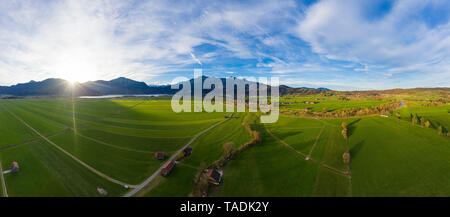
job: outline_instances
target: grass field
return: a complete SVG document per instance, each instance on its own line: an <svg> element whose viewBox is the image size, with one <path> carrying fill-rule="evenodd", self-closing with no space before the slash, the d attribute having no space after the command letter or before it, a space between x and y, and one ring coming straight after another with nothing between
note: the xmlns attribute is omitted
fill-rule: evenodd
<svg viewBox="0 0 450 217"><path fill-rule="evenodd" d="M243 120L246 114L244 113L240 113L232 119L212 130L207 133L194 142L191 146L193 149L192 155L182 161L167 178L163 178L162 180L155 180L155 182L160 182L157 186L145 192L141 193L147 196L187 196L191 193L195 176L200 171L200 165L203 161L208 166L223 155L223 144L227 142L233 142L235 147L243 144L252 138L242 125Z"/></svg>
<svg viewBox="0 0 450 217"><path fill-rule="evenodd" d="M325 110L330 112L353 108L359 108L372 107L380 105L388 102L388 100L380 100L364 98L351 98L351 100L347 101L340 100L338 96L330 96L326 97L319 95L307 95L309 96L293 97L289 97L281 98L280 102L281 104L281 109L300 110L298 109L308 108L312 111L316 112L320 112ZM316 102L316 104L308 104L302 103L306 101L311 102Z"/></svg>
<svg viewBox="0 0 450 217"><path fill-rule="evenodd" d="M446 137L437 135L434 130L413 126L407 121L397 121L393 118L375 117L345 120L350 124L350 135L348 145L352 158L351 163L351 181L347 177L327 168L324 164L341 171L346 170L341 157L348 147L339 132L340 123L344 120L336 119L329 119L324 121L325 127L321 134L311 130L321 126L321 121L313 119L307 119L287 117L282 117L277 124L267 124L267 128L277 137L286 143L289 147L283 145L268 134L264 134L263 143L242 154L226 167L223 182L216 195L223 196L350 196L446 196L450 195L450 189L447 185L450 181L450 174L443 172L449 170L450 160L450 141ZM310 157L317 162L306 161L297 151L306 155L311 149L314 135L321 135ZM310 133L306 139L295 139L307 129ZM293 128L299 129L296 134Z"/></svg>
<svg viewBox="0 0 450 217"><path fill-rule="evenodd" d="M411 103L408 106L398 110L403 120L410 121L410 115L412 114L416 114L420 117L423 117L431 122L433 127L436 128L440 125L444 126L446 129L450 129L450 105L439 106L431 107L424 107L417 103Z"/></svg>
<svg viewBox="0 0 450 217"><path fill-rule="evenodd" d="M209 196L450 196L450 174L445 172L450 170L450 139L435 132L438 124L450 129L449 105L427 107L425 103L415 98L393 113L400 113L401 118L376 116L356 117L346 119L330 118L310 118L282 115L275 124L261 124L257 115L249 113L235 113L234 117L200 136L190 145L193 149L192 155L182 160L167 177L158 176L134 196L190 196L193 190L195 178L202 164L210 165L224 154L223 144L231 141L235 149L253 139L242 123L249 122L252 129L262 133L262 142L240 153L225 166L221 185L210 187ZM4 170L9 170L12 161L18 161L21 172L4 174L9 196L121 196L128 191L124 186L114 183L79 162L83 162L107 177L131 185L138 185L156 171L165 162L154 159L153 154L161 150L171 156L200 132L224 120L225 113L174 113L171 109L170 100L155 98L117 99L21 99L0 101L0 160ZM285 102L296 102L282 105L284 109L299 109L306 105L315 111L377 106L388 101L367 98L342 101L336 96L326 97L313 95L301 97L284 98ZM410 114L416 114L432 122L432 127L412 126ZM343 120L347 122L349 139L345 140L341 134ZM342 154L348 151L352 154L350 166L343 163ZM96 188L104 188L109 194L101 195ZM303 101L319 101L315 105L300 103ZM42 138L36 132L49 139L51 143ZM398 100L407 100L413 98L407 97Z"/></svg>
<svg viewBox="0 0 450 217"><path fill-rule="evenodd" d="M25 100L1 100L0 105L0 118L5 124L1 125L1 135L6 138L0 142L0 151L1 161L4 168L9 168L12 161L18 161L22 171L16 174L9 173L5 175L9 196L100 196L97 186L107 190L109 196L120 196L126 191L124 187L111 182L99 176L77 162L68 155L52 146L21 121L25 123L58 146L86 164L109 177L130 184L139 184L164 163L154 159L153 154L158 151L163 151L170 155L180 148L195 135L199 132L218 122L223 120L223 113L189 113L179 114L171 112L170 101L166 100L123 100L45 99L27 99Z"/></svg>

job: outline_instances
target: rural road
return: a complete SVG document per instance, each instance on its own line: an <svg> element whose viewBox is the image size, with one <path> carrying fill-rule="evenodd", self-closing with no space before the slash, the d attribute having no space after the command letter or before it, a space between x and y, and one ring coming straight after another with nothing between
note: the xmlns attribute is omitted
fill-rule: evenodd
<svg viewBox="0 0 450 217"><path fill-rule="evenodd" d="M127 186L131 188L137 187L138 186L128 184L110 177L95 169L82 161L68 152L51 141L46 137L41 134L36 130L29 125L24 121L9 110L8 108L4 107L5 110L22 123L43 139L56 148L77 162L92 172L109 181L118 184L118 185Z"/></svg>
<svg viewBox="0 0 450 217"><path fill-rule="evenodd" d="M126 193L123 197L131 197L141 190L147 185L155 178L158 176L162 169L164 165L164 163L159 169L155 171L152 175L143 182L130 191ZM219 125L225 122L233 117L234 113L231 116L222 121L215 124L203 131L198 134L194 137L184 146L175 153L167 162L174 160L178 155L181 152L191 144L200 136L205 133Z"/></svg>
<svg viewBox="0 0 450 217"><path fill-rule="evenodd" d="M18 146L28 144L37 141L42 138L38 137L32 138L28 140L21 142L5 146L0 148L0 151ZM115 112L102 117L99 117L97 118L93 121L91 121L77 125L77 129L87 126L90 124L94 123L95 121L99 121L112 116L113 115L120 113L120 109ZM72 131L75 130L71 127L68 127L68 128L61 130L44 136L48 138L54 136L59 135L66 132L72 130ZM129 109L137 106L144 103L145 102L141 102L127 108L129 108Z"/></svg>
<svg viewBox="0 0 450 217"><path fill-rule="evenodd" d="M3 195L4 197L8 197L6 186L5 180L4 179L2 167L1 162L0 163L0 176L2 188Z"/></svg>

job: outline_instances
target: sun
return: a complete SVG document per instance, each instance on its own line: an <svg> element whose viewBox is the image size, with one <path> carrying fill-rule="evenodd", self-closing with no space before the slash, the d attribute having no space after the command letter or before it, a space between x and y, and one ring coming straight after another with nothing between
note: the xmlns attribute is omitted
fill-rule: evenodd
<svg viewBox="0 0 450 217"><path fill-rule="evenodd" d="M66 80L73 84L79 82L77 83L85 82L90 80L95 77L96 72L95 67L92 66L89 62L81 61L66 61L68 62L63 62L61 66L60 67L62 71L62 75L61 77Z"/></svg>
<svg viewBox="0 0 450 217"><path fill-rule="evenodd" d="M65 76L63 76L63 79L67 80L71 85L73 85L77 83L81 83L89 80L88 76L84 75L81 73L76 73L76 75L74 71L74 73L68 74Z"/></svg>
<svg viewBox="0 0 450 217"><path fill-rule="evenodd" d="M52 69L57 72L58 76L59 77L66 80L72 84L86 82L95 79L99 69L94 59L89 56L89 52L84 52L83 50L75 49L67 49L53 64Z"/></svg>

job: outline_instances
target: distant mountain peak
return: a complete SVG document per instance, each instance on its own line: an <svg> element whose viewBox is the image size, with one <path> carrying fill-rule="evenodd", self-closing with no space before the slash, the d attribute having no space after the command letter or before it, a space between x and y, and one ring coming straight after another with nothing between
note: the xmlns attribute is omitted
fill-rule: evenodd
<svg viewBox="0 0 450 217"><path fill-rule="evenodd" d="M83 82L85 83L77 83L69 88L69 82L65 80L57 78L49 78L42 81L35 81L33 80L27 83L0 88L0 95L31 96L52 96L93 95L133 94L174 94L180 90L176 89L171 89L171 85L148 85L144 82L137 81L124 77L119 77L108 81L102 80ZM292 93L302 93L306 91L308 93L316 93L329 90L325 88L294 88L284 85L279 85L281 95ZM204 75L201 77L193 78L188 81L193 88L194 80L200 79L204 81L208 77ZM226 82L226 78L218 78L224 83ZM247 82L252 82L241 79L238 81ZM264 84L257 83L260 88ZM209 90L205 90L205 92L209 92ZM236 77L231 77L236 79Z"/></svg>

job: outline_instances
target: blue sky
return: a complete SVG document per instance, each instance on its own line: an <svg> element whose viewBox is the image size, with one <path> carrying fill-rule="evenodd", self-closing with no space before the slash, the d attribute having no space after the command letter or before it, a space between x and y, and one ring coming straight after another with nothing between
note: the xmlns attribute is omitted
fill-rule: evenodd
<svg viewBox="0 0 450 217"><path fill-rule="evenodd" d="M202 68L206 75L219 77L234 76L280 76L280 82L291 86L326 87L338 90L353 90L450 86L450 2L446 0L403 0L399 1L371 0L269 1L265 0L251 1L149 1L113 0L107 1L69 0L65 1L37 0L6 1L0 4L0 85L7 85L52 77L81 81L103 79L107 80L123 76L153 84L169 84L176 76L193 77L193 68Z"/></svg>

